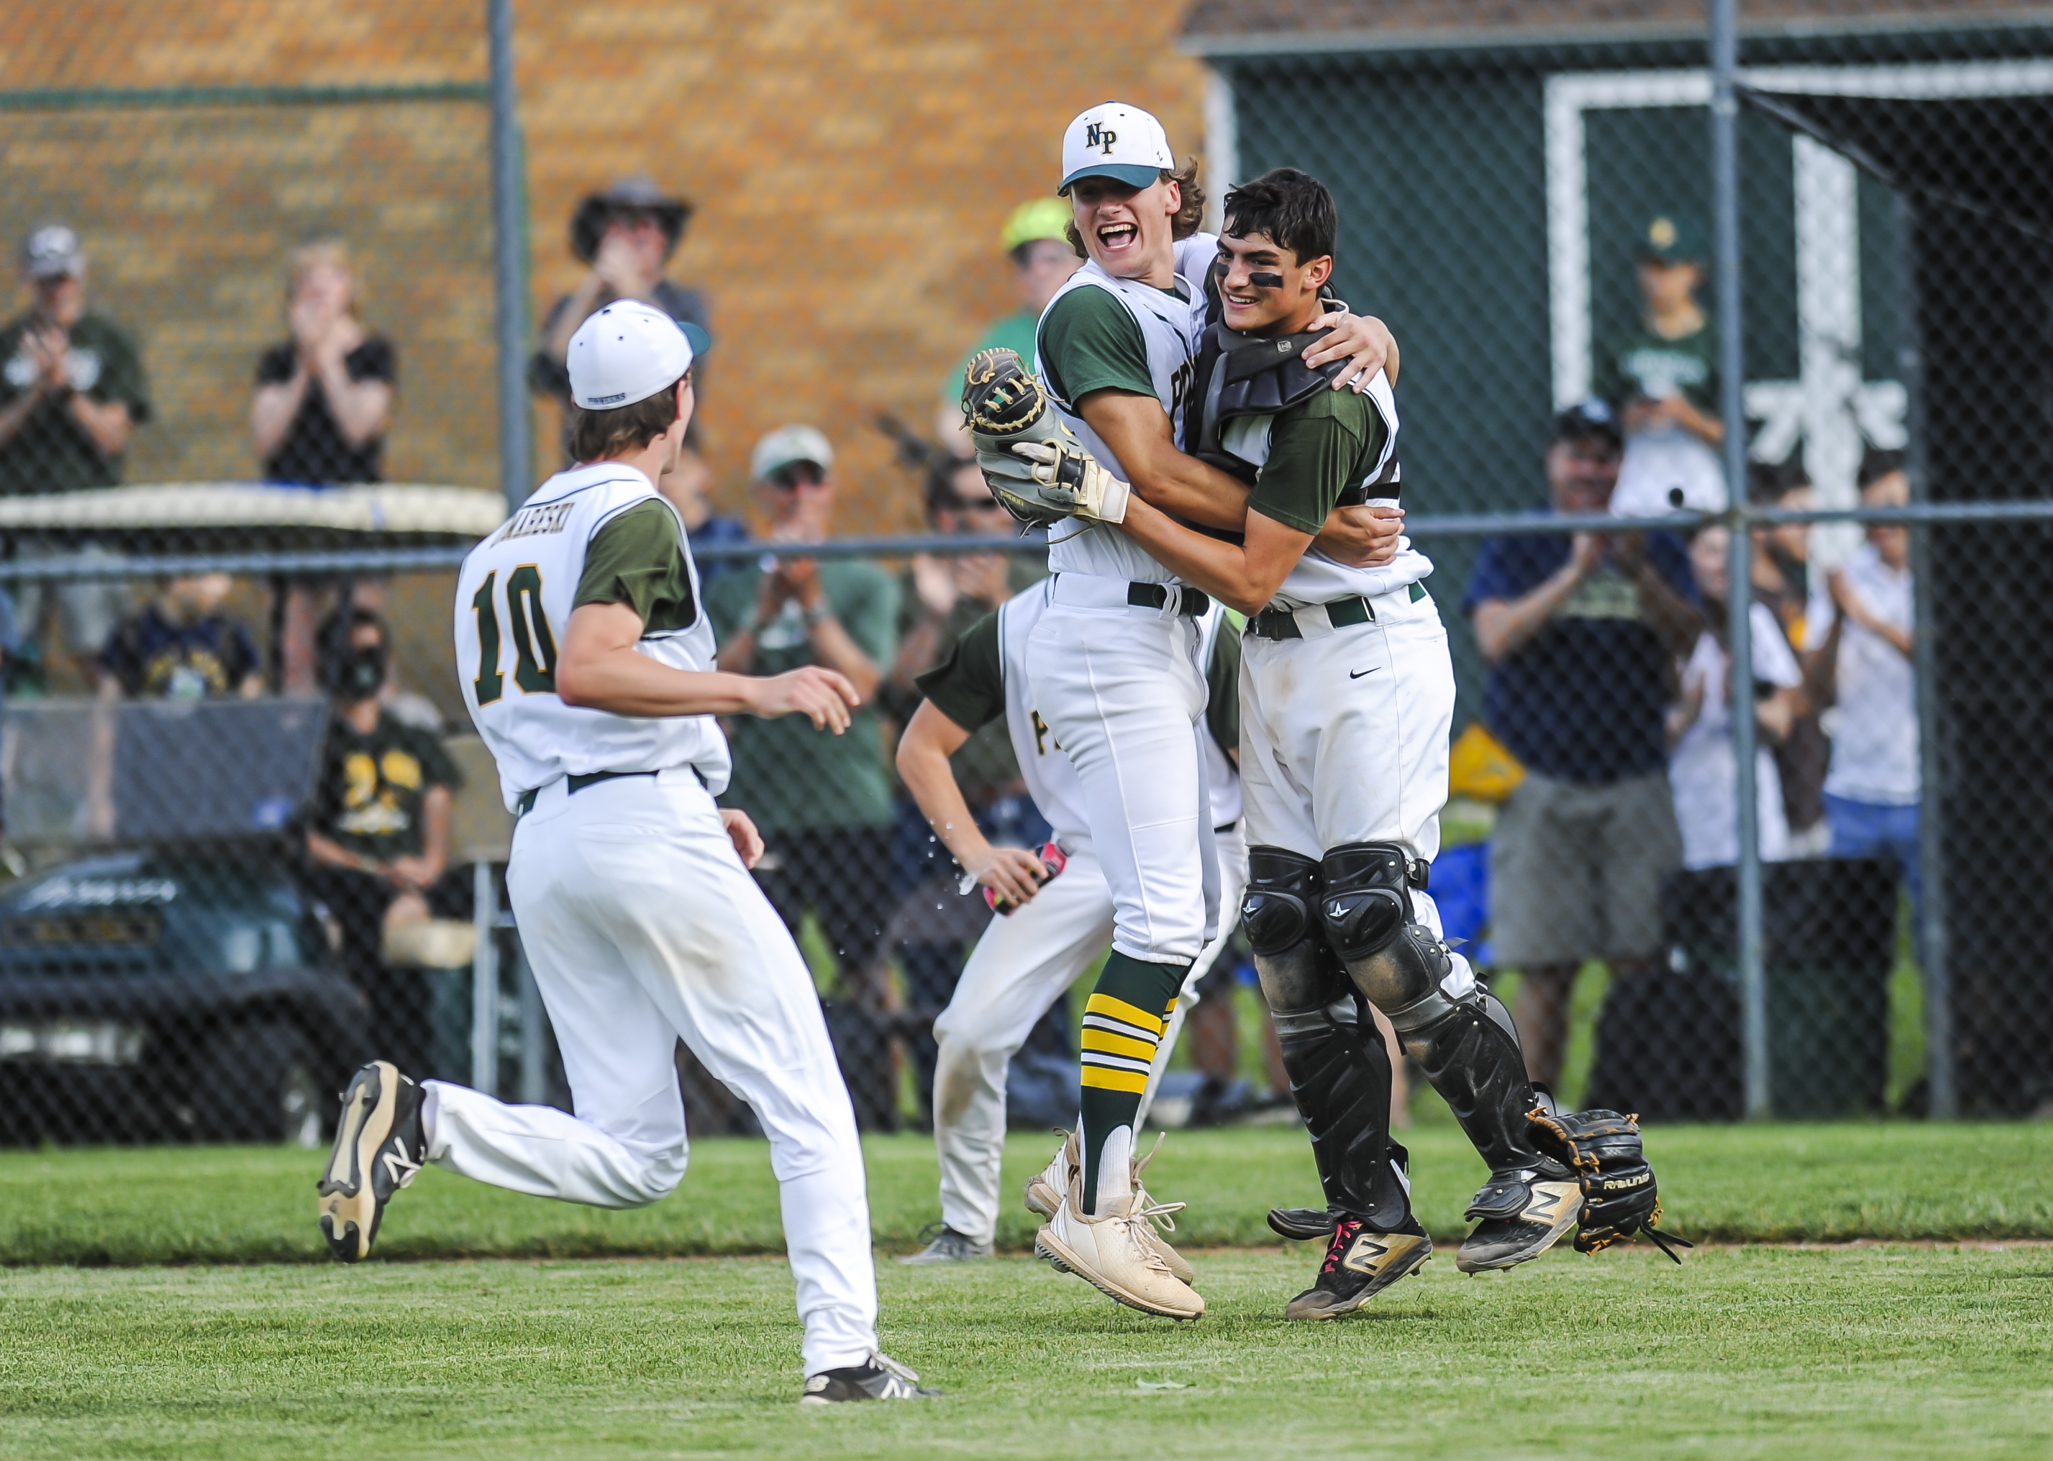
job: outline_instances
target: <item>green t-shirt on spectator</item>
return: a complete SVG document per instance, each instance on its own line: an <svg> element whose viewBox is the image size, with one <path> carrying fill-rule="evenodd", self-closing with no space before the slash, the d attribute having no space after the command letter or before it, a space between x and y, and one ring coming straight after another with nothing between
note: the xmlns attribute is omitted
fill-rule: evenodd
<svg viewBox="0 0 2053 1461"><path fill-rule="evenodd" d="M1031 371L1035 357L1035 331L1039 317L1030 311L1023 310L996 320L964 355L942 385L939 398L948 405L959 405L965 372L969 362L975 355L987 349L1010 348L1019 354Z"/></svg>
<svg viewBox="0 0 2053 1461"><path fill-rule="evenodd" d="M842 736L816 729L805 715L770 720L739 716L729 724L734 767L724 804L744 810L764 833L889 825L892 819L890 779L886 764L881 721L873 702L864 704ZM820 585L839 622L880 671L888 671L894 654L898 591L895 581L875 564L822 559L816 568ZM777 615L757 628L757 652L749 673L767 676L818 663L800 608L788 600ZM727 573L706 587L707 609L721 645L729 643L754 615L762 569L752 566Z"/></svg>
<svg viewBox="0 0 2053 1461"><path fill-rule="evenodd" d="M36 407L13 440L0 447L0 496L48 494L120 485L122 455L105 456L73 418L64 401L53 397ZM66 370L72 389L98 403L124 403L135 425L149 420L151 410L140 356L124 331L100 316L88 314L68 329L69 349ZM0 410L34 389L38 371L23 339L33 318L24 314L0 330Z"/></svg>
<svg viewBox="0 0 2053 1461"><path fill-rule="evenodd" d="M1669 340L1641 325L1606 342L1594 361L1593 393L1620 411L1634 398L1662 400L1679 394L1698 410L1714 416L1719 412L1718 348L1716 334L1708 325L1690 334Z"/></svg>

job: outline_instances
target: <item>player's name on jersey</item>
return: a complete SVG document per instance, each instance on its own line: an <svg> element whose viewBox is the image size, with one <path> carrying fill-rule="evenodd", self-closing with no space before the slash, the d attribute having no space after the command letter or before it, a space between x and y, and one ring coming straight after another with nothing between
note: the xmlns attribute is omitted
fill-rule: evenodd
<svg viewBox="0 0 2053 1461"><path fill-rule="evenodd" d="M502 542L516 538L540 534L555 534L563 531L574 503L571 499L519 509L499 533L495 541Z"/></svg>

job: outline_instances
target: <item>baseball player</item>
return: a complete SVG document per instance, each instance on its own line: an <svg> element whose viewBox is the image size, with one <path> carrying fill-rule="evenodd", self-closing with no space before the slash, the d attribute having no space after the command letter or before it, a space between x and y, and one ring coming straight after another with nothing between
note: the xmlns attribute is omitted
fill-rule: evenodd
<svg viewBox="0 0 2053 1461"><path fill-rule="evenodd" d="M840 734L859 698L843 675L816 666L765 679L713 672L715 645L681 519L653 485L678 454L693 408L690 344L666 314L626 300L597 311L569 345L575 467L553 477L466 559L459 576L454 635L466 706L497 762L506 806L518 813L507 876L512 907L562 1054L577 1115L542 1106L508 1106L481 1092L435 1080L419 1085L386 1061L364 1066L346 1090L334 1153L320 1187L321 1228L345 1261L367 1256L387 1201L427 1162L512 1190L619 1209L654 1203L678 1186L687 1162L686 1126L673 1057L678 1039L753 1109L769 1137L804 1334L805 1404L928 1395L879 1350L865 1178L855 1124L806 965L749 872L763 845L747 815L715 806L731 764L716 715L803 716Z"/></svg>
<svg viewBox="0 0 2053 1461"><path fill-rule="evenodd" d="M973 880L988 889L1005 915L994 917L969 959L949 1005L934 1025L938 1048L934 1103L943 1227L921 1252L901 1261L919 1264L976 1259L991 1254L997 1225L1001 1157L1006 1129L1005 1086L1008 1063L1036 1022L1102 952L1114 933L1115 904L1091 839L1079 778L1037 708L1025 664L1029 645L1049 606L1049 581L1023 591L967 630L943 661L917 679L924 697L898 744L899 770L937 835ZM1244 877L1239 779L1230 754L1237 749L1239 638L1216 606L1197 622L1211 699L1202 749L1223 894L1236 905ZM1064 858L1057 876L1037 852L992 845L974 823L947 759L979 728L1002 717L1030 793ZM1223 932L1209 942L1196 960L1152 1062L1150 1089L1167 1064L1181 1013L1196 1000L1195 987L1228 942ZM1049 1218L1061 1204L1062 1191L1039 1178L1028 1187L1028 1207ZM1155 1244L1174 1275L1183 1263L1157 1236ZM1069 1164L1077 1162L1074 1136L1066 1146Z"/></svg>
<svg viewBox="0 0 2053 1461"><path fill-rule="evenodd" d="M1401 1155L1388 1141L1390 1060L1356 998L1381 1009L1491 1168L1467 1215L1479 1221L1456 1258L1463 1272L1510 1267L1544 1253L1579 1217L1582 1191L1568 1168L1537 1149L1526 1116L1537 1105L1510 1016L1444 941L1425 873L1438 848L1455 689L1444 629L1421 582L1433 565L1405 541L1387 566L1351 569L1318 550L1313 537L1338 501L1395 505L1399 490L1394 394L1381 374L1364 394L1330 391L1324 374L1298 363L1316 330L1339 224L1330 192L1303 172L1283 167L1228 193L1215 282L1222 308L1202 347L1197 373L1202 405L1187 423L1187 445L1252 484L1244 540L1233 543L1193 532L1143 500L1128 506L1122 530L1161 563L1250 615L1242 674L1242 751L1251 863L1244 915L1298 1104L1314 1144L1329 1212L1271 1215L1281 1231L1332 1231L1316 1284L1289 1303L1287 1317L1319 1320L1350 1312L1425 1262L1433 1248L1411 1211Z"/></svg>
<svg viewBox="0 0 2053 1461"><path fill-rule="evenodd" d="M1130 1183L1134 1123L1170 1008L1216 926L1218 886L1202 771L1204 691L1195 623L1209 602L1115 527L1130 493L1204 525L1237 531L1247 515L1244 484L1175 450L1202 316L1202 280L1217 241L1195 232L1203 201L1191 169L1178 174L1160 122L1140 109L1110 101L1080 114L1065 132L1060 192L1071 199L1074 243L1089 257L1044 311L1037 331L1037 369L1059 438L1088 448L1054 464L1005 450L971 418L993 493L1009 503L1057 479L1074 515L1051 532L1052 596L1026 658L1038 710L1077 771L1085 817L1115 908L1113 946L1084 1017L1080 1168L1058 1151L1046 1177L1063 1200L1037 1240L1037 1251L1127 1305L1166 1317L1197 1318L1203 1302L1159 1257ZM1393 357L1380 323L1342 315L1314 358L1347 360L1355 377ZM1341 518L1329 531L1352 562L1389 551L1382 525ZM964 388L969 405L994 382L974 361Z"/></svg>

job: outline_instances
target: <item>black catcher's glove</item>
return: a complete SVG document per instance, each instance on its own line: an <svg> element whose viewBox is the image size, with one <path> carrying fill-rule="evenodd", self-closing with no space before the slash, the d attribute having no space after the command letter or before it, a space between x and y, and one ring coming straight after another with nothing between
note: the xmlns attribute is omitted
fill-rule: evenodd
<svg viewBox="0 0 2053 1461"><path fill-rule="evenodd" d="M1585 1200L1573 1246L1579 1252L1592 1253L1642 1232L1678 1265L1682 1260L1670 1244L1693 1248L1687 1240L1655 1230L1662 1212L1655 1177L1644 1153L1636 1118L1601 1108L1574 1113L1556 1111L1545 1098L1528 1116L1530 1134L1541 1153L1568 1166L1577 1176Z"/></svg>

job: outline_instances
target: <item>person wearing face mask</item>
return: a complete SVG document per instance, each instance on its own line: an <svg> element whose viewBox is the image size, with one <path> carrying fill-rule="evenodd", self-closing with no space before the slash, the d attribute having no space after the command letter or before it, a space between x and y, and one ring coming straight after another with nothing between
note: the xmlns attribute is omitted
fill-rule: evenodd
<svg viewBox="0 0 2053 1461"><path fill-rule="evenodd" d="M387 928L439 917L464 917L462 879L448 877L451 804L463 778L435 734L394 717L380 700L389 670L389 633L381 616L358 606L330 618L319 633L323 676L335 707L318 785L306 819L307 879L312 896L327 907L339 926L345 971L370 1000L374 1030L384 1048L408 1046L409 1070L425 1069L430 1062L417 1047L426 1037L428 1022L418 1008L426 993L417 971L385 969L380 953Z"/></svg>

